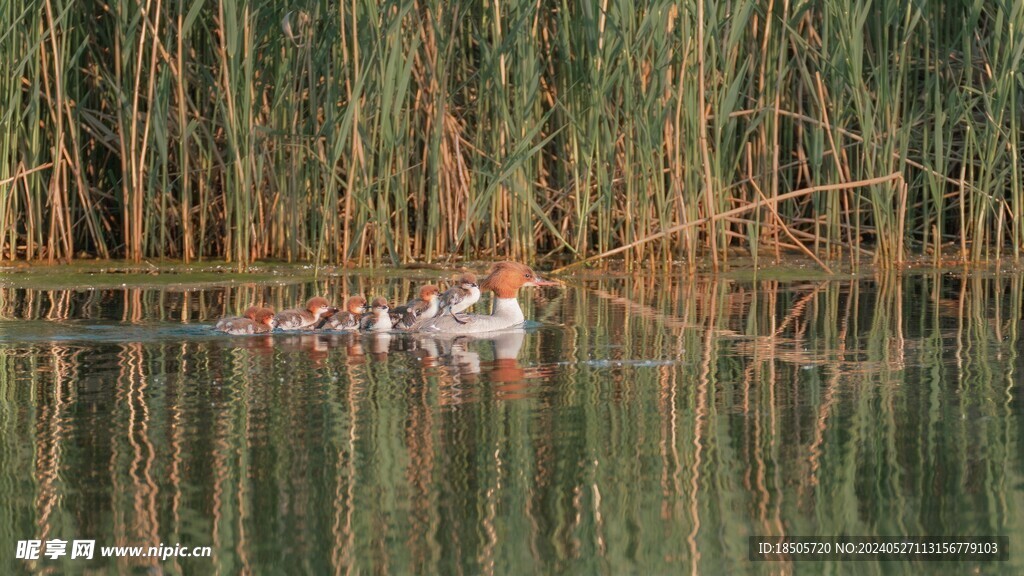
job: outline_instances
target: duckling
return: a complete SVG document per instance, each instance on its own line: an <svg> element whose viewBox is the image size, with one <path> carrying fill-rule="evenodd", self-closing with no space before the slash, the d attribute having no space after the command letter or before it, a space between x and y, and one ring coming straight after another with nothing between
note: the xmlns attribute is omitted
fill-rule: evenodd
<svg viewBox="0 0 1024 576"><path fill-rule="evenodd" d="M449 313L458 323L463 324L467 322L458 315L474 305L480 298L481 292L474 274L470 273L465 273L457 280L455 284L439 297L439 311L435 317L440 318Z"/></svg>
<svg viewBox="0 0 1024 576"><path fill-rule="evenodd" d="M219 331L228 332L236 326L241 327L247 325L247 322L254 321L256 311L260 308L257 306L249 306L243 313L241 317L226 317L219 320L215 325L214 329Z"/></svg>
<svg viewBox="0 0 1024 576"><path fill-rule="evenodd" d="M321 320L315 328L336 331L353 331L358 330L361 316L370 310L365 298L361 296L353 296L348 299L344 310L333 316Z"/></svg>
<svg viewBox="0 0 1024 576"><path fill-rule="evenodd" d="M252 306L243 313L243 317L232 317L221 319L215 326L216 330L234 335L254 334L271 332L276 325L276 319L273 310L267 308Z"/></svg>
<svg viewBox="0 0 1024 576"><path fill-rule="evenodd" d="M426 284L420 288L418 297L411 300L403 306L397 307L390 312L394 327L407 330L415 330L424 322L434 317L439 310L438 297L440 290L436 285Z"/></svg>
<svg viewBox="0 0 1024 576"><path fill-rule="evenodd" d="M337 308L332 307L326 299L321 297L312 297L306 304L306 309L290 309L279 312L276 316L277 326L283 330L298 330L310 328L316 325L321 318L332 315L337 312Z"/></svg>
<svg viewBox="0 0 1024 576"><path fill-rule="evenodd" d="M386 299L382 297L378 297L373 300L371 310L369 313L363 315L360 321L360 329L367 331L384 331L391 330L393 326L392 320L389 314L389 307Z"/></svg>

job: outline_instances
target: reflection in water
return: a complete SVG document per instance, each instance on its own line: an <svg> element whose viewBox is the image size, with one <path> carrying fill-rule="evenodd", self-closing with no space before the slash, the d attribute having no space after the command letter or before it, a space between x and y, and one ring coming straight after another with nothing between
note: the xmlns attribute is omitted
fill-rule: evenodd
<svg viewBox="0 0 1024 576"><path fill-rule="evenodd" d="M351 280L183 291L147 289L46 291L0 288L0 570L75 571L264 572L287 563L318 573L694 572L790 572L795 565L747 563L748 535L1010 535L1011 560L1003 564L949 565L954 571L1021 572L1022 470L1018 374L1023 285L1021 276L956 276L935 274L841 282L778 283L629 277L585 280L564 291L534 291L524 310L542 326L484 336L444 338L402 334L284 334L230 338L208 330L214 319L258 301L280 309L316 293L373 293L400 301L421 278ZM97 539L97 546L179 544L214 547L213 559L13 560L14 542L29 539ZM821 569L836 572L918 572L911 564L835 563Z"/></svg>
<svg viewBox="0 0 1024 576"><path fill-rule="evenodd" d="M391 334L387 333L377 333L367 335L370 342L370 351L373 358L378 361L383 361L387 360L393 338Z"/></svg>

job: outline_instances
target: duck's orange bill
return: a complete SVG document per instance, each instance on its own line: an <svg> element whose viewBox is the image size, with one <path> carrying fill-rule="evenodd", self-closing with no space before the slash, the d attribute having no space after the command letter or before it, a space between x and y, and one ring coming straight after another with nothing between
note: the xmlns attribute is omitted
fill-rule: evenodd
<svg viewBox="0 0 1024 576"><path fill-rule="evenodd" d="M546 280L538 276L534 276L534 278L530 284L537 286L561 286L560 282L553 280Z"/></svg>

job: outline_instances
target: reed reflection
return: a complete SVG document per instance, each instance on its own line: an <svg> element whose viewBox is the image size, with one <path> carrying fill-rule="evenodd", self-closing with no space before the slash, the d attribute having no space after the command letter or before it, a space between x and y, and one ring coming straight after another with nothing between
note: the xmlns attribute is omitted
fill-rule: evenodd
<svg viewBox="0 0 1024 576"><path fill-rule="evenodd" d="M791 282L614 277L582 279L555 299L524 302L529 317L546 319L540 328L453 339L403 334L279 334L230 338L204 331L203 324L255 299L275 306L325 290L324 284L221 288L192 291L123 288L80 292L0 288L0 534L7 539L88 537L110 546L175 542L214 546L216 559L158 564L170 571L265 571L278 561L301 562L318 572L454 572L563 571L746 572L746 535L963 533L1011 535L1011 547L1024 545L1018 487L1024 484L1017 380L1024 285L1021 276L916 274L845 281ZM375 293L401 294L416 281L369 281ZM95 562L97 569L132 569L152 562ZM1000 569L1024 569L1014 557Z"/></svg>

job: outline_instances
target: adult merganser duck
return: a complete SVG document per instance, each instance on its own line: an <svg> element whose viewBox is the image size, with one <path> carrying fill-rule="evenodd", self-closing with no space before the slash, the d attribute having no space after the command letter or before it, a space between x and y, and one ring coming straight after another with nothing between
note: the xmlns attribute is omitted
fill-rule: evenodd
<svg viewBox="0 0 1024 576"><path fill-rule="evenodd" d="M384 331L391 330L393 326L392 320L389 314L389 307L386 299L381 296L373 300L371 312L364 314L360 322L360 329L367 331Z"/></svg>
<svg viewBox="0 0 1024 576"><path fill-rule="evenodd" d="M312 297L306 304L306 309L290 309L279 312L276 316L277 326L283 330L299 330L311 328L317 324L321 318L325 317L337 312L337 308L332 307L326 299L321 297Z"/></svg>
<svg viewBox="0 0 1024 576"><path fill-rule="evenodd" d="M253 306L245 310L242 317L231 317L222 319L215 325L215 329L219 331L234 335L256 334L261 333L268 333L272 331L276 325L276 321L274 313L271 309Z"/></svg>
<svg viewBox="0 0 1024 576"><path fill-rule="evenodd" d="M439 297L439 317L449 313L458 323L465 323L464 319L460 318L459 313L468 309L480 299L481 293L475 274L466 273L457 279L455 284Z"/></svg>
<svg viewBox="0 0 1024 576"><path fill-rule="evenodd" d="M333 316L321 320L316 328L335 331L353 331L358 330L361 316L369 310L366 299L361 296L352 296L346 303L345 310Z"/></svg>
<svg viewBox="0 0 1024 576"><path fill-rule="evenodd" d="M391 311L391 315L394 327L406 330L414 330L428 320L433 318L439 311L438 295L440 291L436 285L426 284L420 288L418 297L411 300L404 306L398 307Z"/></svg>
<svg viewBox="0 0 1024 576"><path fill-rule="evenodd" d="M558 286L558 282L545 280L538 275L528 266L512 262L500 262L492 267L489 275L481 284L482 288L493 291L495 296L491 315L464 315L462 321L452 317L438 317L424 327L423 331L446 333L467 334L502 330L519 326L526 320L517 299L518 289L525 286Z"/></svg>

